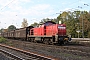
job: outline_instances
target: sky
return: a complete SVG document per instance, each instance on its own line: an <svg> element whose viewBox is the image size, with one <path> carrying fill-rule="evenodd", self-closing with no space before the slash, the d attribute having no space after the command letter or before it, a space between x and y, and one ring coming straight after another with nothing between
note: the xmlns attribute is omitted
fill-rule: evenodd
<svg viewBox="0 0 90 60"><path fill-rule="evenodd" d="M90 9L90 0L0 0L0 30L1 28L5 28L5 29L9 27L7 26L13 25L17 27L15 28L21 28L22 23L24 18L27 19L28 25L30 25L34 23L35 22L39 23L42 19L46 18L50 18L54 19L52 18L57 18L58 15L64 11L69 11L80 10L84 10L89 11Z"/></svg>

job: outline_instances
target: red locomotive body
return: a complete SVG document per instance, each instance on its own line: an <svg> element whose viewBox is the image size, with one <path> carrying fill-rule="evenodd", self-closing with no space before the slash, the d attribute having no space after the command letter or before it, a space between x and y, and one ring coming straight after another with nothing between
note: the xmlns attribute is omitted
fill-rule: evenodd
<svg viewBox="0 0 90 60"><path fill-rule="evenodd" d="M62 24L59 24L57 27L58 31L58 35L62 36L66 36L66 25Z"/></svg>
<svg viewBox="0 0 90 60"><path fill-rule="evenodd" d="M57 34L58 34L57 24L51 24L50 22L46 23L49 25L46 25L46 30L45 28L46 32L46 35L49 36L53 35L53 36Z"/></svg>
<svg viewBox="0 0 90 60"><path fill-rule="evenodd" d="M49 21L50 22L48 22L44 24L39 27L35 28L32 29L34 34L32 35L38 36L48 35L46 36L56 35L65 36L66 34L66 25L64 24L53 24L53 23Z"/></svg>
<svg viewBox="0 0 90 60"><path fill-rule="evenodd" d="M32 35L39 36L44 35L44 28L42 27L38 28L33 28L33 29L34 34Z"/></svg>
<svg viewBox="0 0 90 60"><path fill-rule="evenodd" d="M69 38L66 34L66 25L64 24L57 24L51 21L49 21L40 26L35 28L30 29L30 35L28 35L29 40L32 41L36 41L34 42L39 41L40 41L47 44L60 43L61 44L65 42L68 42L69 40Z"/></svg>
<svg viewBox="0 0 90 60"><path fill-rule="evenodd" d="M63 24L51 24L53 25L46 26L46 35L54 35L65 36L66 34L66 26Z"/></svg>

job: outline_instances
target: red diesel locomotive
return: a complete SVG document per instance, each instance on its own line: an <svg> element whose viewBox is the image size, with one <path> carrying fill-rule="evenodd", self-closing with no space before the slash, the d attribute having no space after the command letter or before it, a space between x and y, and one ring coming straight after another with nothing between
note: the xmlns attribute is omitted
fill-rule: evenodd
<svg viewBox="0 0 90 60"><path fill-rule="evenodd" d="M47 21L47 22L38 27L30 29L30 34L28 35L27 33L28 40L31 41L35 42L39 41L44 43L47 44L52 44L56 43L63 44L69 41L70 41L70 39L66 34L66 25L64 24L56 24L56 23L51 21Z"/></svg>
<svg viewBox="0 0 90 60"><path fill-rule="evenodd" d="M70 41L70 39L66 34L66 25L64 24L55 24L57 23L50 21L48 21L38 27L35 27L35 28L31 26L24 28L17 29L13 31L7 32L3 32L1 35L6 38L11 38L18 39L22 39L27 40L33 42L41 42L47 44L55 44L53 43L63 44Z"/></svg>

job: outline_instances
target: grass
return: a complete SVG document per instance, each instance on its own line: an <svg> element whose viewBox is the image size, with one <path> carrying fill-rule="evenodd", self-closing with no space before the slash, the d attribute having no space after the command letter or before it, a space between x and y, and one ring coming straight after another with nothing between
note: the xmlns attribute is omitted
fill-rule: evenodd
<svg viewBox="0 0 90 60"><path fill-rule="evenodd" d="M7 40L6 38L0 37L0 43L10 45L8 46L13 46L13 43Z"/></svg>
<svg viewBox="0 0 90 60"><path fill-rule="evenodd" d="M5 38L1 37L0 38L0 43L5 43L7 40Z"/></svg>

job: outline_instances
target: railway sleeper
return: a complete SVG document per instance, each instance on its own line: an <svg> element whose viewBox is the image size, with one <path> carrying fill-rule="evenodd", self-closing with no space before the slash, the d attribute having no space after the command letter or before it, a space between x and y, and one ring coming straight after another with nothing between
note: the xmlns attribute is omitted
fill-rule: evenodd
<svg viewBox="0 0 90 60"><path fill-rule="evenodd" d="M0 51L4 53L10 57L14 59L21 60L26 60L22 58L11 53L4 50L0 49Z"/></svg>

